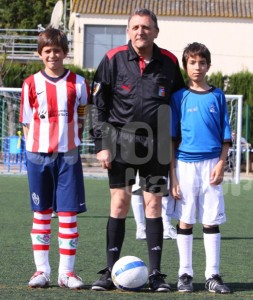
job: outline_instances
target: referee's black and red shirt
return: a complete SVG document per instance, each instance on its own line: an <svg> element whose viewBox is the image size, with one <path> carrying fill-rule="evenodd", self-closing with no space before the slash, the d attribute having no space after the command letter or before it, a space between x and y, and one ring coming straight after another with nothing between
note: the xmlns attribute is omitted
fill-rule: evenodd
<svg viewBox="0 0 253 300"><path fill-rule="evenodd" d="M154 43L153 57L142 72L140 66L140 57L137 55L129 40L128 45L118 47L107 52L99 65L94 78L92 101L96 108L97 114L93 126L92 134L95 142L96 152L102 150L101 138L106 138L108 129L103 123L108 123L116 128L121 128L127 124L134 122L142 122L148 125L155 132L157 128L158 121L158 111L161 105L169 105L169 101L172 93L185 86L176 56L164 49L160 48ZM169 122L169 120L164 121Z"/></svg>

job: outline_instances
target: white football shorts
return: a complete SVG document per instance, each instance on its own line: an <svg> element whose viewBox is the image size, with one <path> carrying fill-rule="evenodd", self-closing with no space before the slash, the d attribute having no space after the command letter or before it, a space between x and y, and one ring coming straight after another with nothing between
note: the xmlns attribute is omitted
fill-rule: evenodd
<svg viewBox="0 0 253 300"><path fill-rule="evenodd" d="M215 158L199 162L187 162L177 161L177 165L176 167L181 193L181 199L174 202L174 211L172 214L173 217L187 224L195 224L198 218L198 222L207 225L218 225L226 222L225 207L223 193L222 184L214 186L209 184L211 172L217 163L219 158Z"/></svg>

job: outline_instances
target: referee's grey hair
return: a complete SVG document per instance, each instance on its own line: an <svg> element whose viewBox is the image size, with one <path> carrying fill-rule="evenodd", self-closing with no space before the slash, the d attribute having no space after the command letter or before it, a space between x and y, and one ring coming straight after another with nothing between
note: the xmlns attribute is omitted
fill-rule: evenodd
<svg viewBox="0 0 253 300"><path fill-rule="evenodd" d="M149 16L153 21L156 29L159 30L157 19L156 15L150 10L145 8L136 8L133 13L129 16L128 21L128 25L129 25L131 18L136 15L143 16Z"/></svg>

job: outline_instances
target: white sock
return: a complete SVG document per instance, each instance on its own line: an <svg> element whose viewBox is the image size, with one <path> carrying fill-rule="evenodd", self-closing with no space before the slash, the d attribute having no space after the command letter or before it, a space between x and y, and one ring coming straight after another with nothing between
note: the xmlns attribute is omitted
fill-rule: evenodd
<svg viewBox="0 0 253 300"><path fill-rule="evenodd" d="M70 272L70 273L74 272L75 258L77 257L74 255L68 255L60 254L60 260L58 273L61 274L66 274Z"/></svg>
<svg viewBox="0 0 253 300"><path fill-rule="evenodd" d="M132 195L131 198L131 203L134 216L136 224L136 226L146 227L145 224L145 218L144 203L143 196L141 195Z"/></svg>
<svg viewBox="0 0 253 300"><path fill-rule="evenodd" d="M179 277L185 273L193 277L192 258L192 251L193 239L193 235L186 235L178 234L177 237L177 243L179 254L179 269L178 273Z"/></svg>
<svg viewBox="0 0 253 300"><path fill-rule="evenodd" d="M164 229L171 227L171 217L167 214L167 210L168 206L169 197L162 197L162 213L163 225Z"/></svg>
<svg viewBox="0 0 253 300"><path fill-rule="evenodd" d="M219 274L220 258L220 247L221 233L209 234L204 233L203 235L204 241L204 245L206 257L206 266L205 275L206 279L208 279L213 276L211 275Z"/></svg>
<svg viewBox="0 0 253 300"><path fill-rule="evenodd" d="M49 209L41 212L34 212L33 220L33 224L31 232L31 236L33 248L34 260L36 267L36 271L41 271L50 274L51 270L49 263L49 254L51 234L51 214L53 210Z"/></svg>
<svg viewBox="0 0 253 300"><path fill-rule="evenodd" d="M49 263L49 251L47 250L36 250L38 251L34 251L34 260L36 267L36 271L41 271L47 274L49 274L51 273L51 269Z"/></svg>

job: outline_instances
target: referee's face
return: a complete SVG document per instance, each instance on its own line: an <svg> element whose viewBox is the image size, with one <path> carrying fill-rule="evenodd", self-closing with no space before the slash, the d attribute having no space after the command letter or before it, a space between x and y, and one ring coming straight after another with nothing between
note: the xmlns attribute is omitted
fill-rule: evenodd
<svg viewBox="0 0 253 300"><path fill-rule="evenodd" d="M146 52L152 51L154 39L157 38L159 31L155 26L154 21L148 16L144 16L134 15L131 19L129 23L128 30L128 35L137 54L142 54Z"/></svg>

